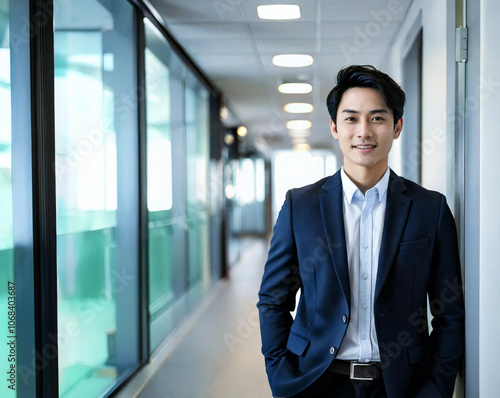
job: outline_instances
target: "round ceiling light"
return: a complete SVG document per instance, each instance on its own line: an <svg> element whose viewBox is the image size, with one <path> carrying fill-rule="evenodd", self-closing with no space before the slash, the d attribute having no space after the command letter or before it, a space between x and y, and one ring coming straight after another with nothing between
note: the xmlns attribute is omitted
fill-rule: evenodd
<svg viewBox="0 0 500 398"><path fill-rule="evenodd" d="M301 17L300 7L298 5L282 4L277 5L263 5L257 6L257 13L260 19L275 20L289 20L302 18Z"/></svg>
<svg viewBox="0 0 500 398"><path fill-rule="evenodd" d="M311 85L307 83L284 83L279 86L278 89L281 93L290 94L303 94L308 93L312 91L312 85Z"/></svg>
<svg viewBox="0 0 500 398"><path fill-rule="evenodd" d="M237 129L237 133L240 137L244 137L246 136L248 131L246 127L244 126L239 126Z"/></svg>
<svg viewBox="0 0 500 398"><path fill-rule="evenodd" d="M312 124L309 120L291 120L293 121L288 121L286 124L286 128L290 130L306 130L311 128Z"/></svg>
<svg viewBox="0 0 500 398"><path fill-rule="evenodd" d="M289 113L309 113L313 111L313 105L312 105L308 103L289 103L284 106L284 110Z"/></svg>
<svg viewBox="0 0 500 398"><path fill-rule="evenodd" d="M313 64L314 60L312 56L304 54L280 54L282 55L277 55L273 57L272 62L275 66L286 67L303 67L308 66Z"/></svg>

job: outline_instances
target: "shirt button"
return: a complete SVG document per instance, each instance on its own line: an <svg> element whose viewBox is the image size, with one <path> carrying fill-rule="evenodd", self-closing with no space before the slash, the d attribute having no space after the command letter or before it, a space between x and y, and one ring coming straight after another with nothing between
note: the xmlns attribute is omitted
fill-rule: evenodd
<svg viewBox="0 0 500 398"><path fill-rule="evenodd" d="M366 334L365 336L364 334L362 337L363 340L366 340L367 338Z"/></svg>
<svg viewBox="0 0 500 398"><path fill-rule="evenodd" d="M369 307L365 304L363 304L362 307L363 310L365 310Z"/></svg>
<svg viewBox="0 0 500 398"><path fill-rule="evenodd" d="M342 320L345 325L347 322L347 317L345 314L342 316Z"/></svg>
<svg viewBox="0 0 500 398"><path fill-rule="evenodd" d="M367 249L368 247L367 243L366 245L365 243L363 246L364 249Z"/></svg>
<svg viewBox="0 0 500 398"><path fill-rule="evenodd" d="M330 350L330 354L333 355L334 355L335 351L336 351L335 347L331 347Z"/></svg>
<svg viewBox="0 0 500 398"><path fill-rule="evenodd" d="M364 280L368 279L368 275L366 273L362 275L362 277Z"/></svg>

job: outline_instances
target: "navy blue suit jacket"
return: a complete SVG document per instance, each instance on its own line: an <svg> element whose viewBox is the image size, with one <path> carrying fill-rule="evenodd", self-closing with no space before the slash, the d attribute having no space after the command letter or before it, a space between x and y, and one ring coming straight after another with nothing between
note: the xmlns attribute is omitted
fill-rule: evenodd
<svg viewBox="0 0 500 398"><path fill-rule="evenodd" d="M419 397L426 398L452 396L456 374L461 362L464 340L464 310L456 229L453 217L443 195L426 189L397 175L391 171L374 300L374 315L384 380L389 398ZM259 309L263 351L270 386L275 396L289 397L306 388L325 372L335 357L342 343L350 318L350 288L343 217L343 193L340 171L309 186L289 191L276 223L259 295ZM427 317L428 310L427 295L432 316L432 332L429 333ZM302 291L297 308L295 304L298 288ZM294 320L290 313L295 309L296 313Z"/></svg>

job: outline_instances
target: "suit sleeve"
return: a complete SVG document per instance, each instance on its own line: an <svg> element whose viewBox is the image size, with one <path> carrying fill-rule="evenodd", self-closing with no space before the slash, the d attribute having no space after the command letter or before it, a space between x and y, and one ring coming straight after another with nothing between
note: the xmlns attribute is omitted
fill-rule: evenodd
<svg viewBox="0 0 500 398"><path fill-rule="evenodd" d="M272 379L281 358L285 354L287 341L293 321L290 312L294 310L296 293L301 285L292 222L292 206L291 191L288 191L285 201L280 212L274 228L273 235L261 285L258 304L262 343L262 352L265 357L266 369L270 384L272 385Z"/></svg>
<svg viewBox="0 0 500 398"><path fill-rule="evenodd" d="M436 242L433 255L432 272L429 281L428 291L430 307L432 315L432 331L430 337L430 344L432 351L432 369L417 395L418 398L429 397L452 397L456 375L461 363L464 346L464 307L459 256L456 227L452 214L443 195L441 205Z"/></svg>

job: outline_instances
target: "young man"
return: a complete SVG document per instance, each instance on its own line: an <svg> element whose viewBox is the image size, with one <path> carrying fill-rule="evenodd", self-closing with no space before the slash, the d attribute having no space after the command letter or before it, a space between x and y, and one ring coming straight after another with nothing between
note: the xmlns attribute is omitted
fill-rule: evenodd
<svg viewBox="0 0 500 398"><path fill-rule="evenodd" d="M394 139L399 137L403 124L404 91L389 76L369 66L351 66L341 70L327 99L332 136L338 141L344 157L343 167L337 173L314 184L288 192L276 223L259 295L259 303L262 343L268 377L274 396L310 398L340 397L373 398L443 398L452 397L456 374L461 362L464 339L464 312L456 229L452 215L443 195L426 189L397 175L388 168L388 155ZM428 331L427 296L432 317L432 333ZM295 298L299 288L302 292L296 309ZM295 319L289 313L295 309Z"/></svg>

